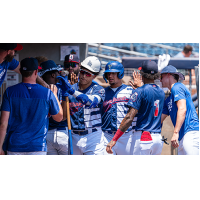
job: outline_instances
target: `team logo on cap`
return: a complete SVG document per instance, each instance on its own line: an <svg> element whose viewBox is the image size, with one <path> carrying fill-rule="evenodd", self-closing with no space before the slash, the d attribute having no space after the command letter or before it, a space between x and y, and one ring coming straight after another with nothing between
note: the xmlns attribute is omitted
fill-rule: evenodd
<svg viewBox="0 0 200 200"><path fill-rule="evenodd" d="M27 68L25 67L23 67L23 70L27 70Z"/></svg>
<svg viewBox="0 0 200 200"><path fill-rule="evenodd" d="M86 64L89 65L91 68L92 64L91 60L90 59L89 62Z"/></svg>
<svg viewBox="0 0 200 200"><path fill-rule="evenodd" d="M109 71L111 69L112 65L108 65Z"/></svg>
<svg viewBox="0 0 200 200"><path fill-rule="evenodd" d="M70 54L69 59L71 62L73 60L74 56Z"/></svg>

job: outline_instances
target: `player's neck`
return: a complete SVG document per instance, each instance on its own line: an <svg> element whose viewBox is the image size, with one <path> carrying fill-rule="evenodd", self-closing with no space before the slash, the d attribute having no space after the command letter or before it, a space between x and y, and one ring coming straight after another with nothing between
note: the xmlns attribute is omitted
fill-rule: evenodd
<svg viewBox="0 0 200 200"><path fill-rule="evenodd" d="M22 77L22 81L23 83L36 84L36 78L34 77Z"/></svg>
<svg viewBox="0 0 200 200"><path fill-rule="evenodd" d="M143 84L154 84L154 80L152 79L147 79L145 78L143 82L145 83Z"/></svg>
<svg viewBox="0 0 200 200"><path fill-rule="evenodd" d="M122 82L119 83L110 85L111 88L117 88L121 86L122 84Z"/></svg>

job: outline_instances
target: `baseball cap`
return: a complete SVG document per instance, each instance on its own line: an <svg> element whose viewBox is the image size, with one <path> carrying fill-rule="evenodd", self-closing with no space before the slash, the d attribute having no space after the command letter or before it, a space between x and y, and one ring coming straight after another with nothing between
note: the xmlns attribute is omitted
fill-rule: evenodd
<svg viewBox="0 0 200 200"><path fill-rule="evenodd" d="M56 65L54 61L52 60L47 60L49 61L42 62L40 65L42 69L38 73L39 76L43 76L46 72L55 70L59 71L63 70L63 67L60 65Z"/></svg>
<svg viewBox="0 0 200 200"><path fill-rule="evenodd" d="M138 68L140 70L145 73L152 74L158 73L158 66L155 61L147 60L149 61L143 61L142 66Z"/></svg>
<svg viewBox="0 0 200 200"><path fill-rule="evenodd" d="M70 54L65 56L65 60L64 63L72 62L79 63L80 63L80 61L77 55L74 54Z"/></svg>
<svg viewBox="0 0 200 200"><path fill-rule="evenodd" d="M185 80L185 77L182 73L178 72L178 71L174 66L170 65L166 66L161 72L161 74L168 73L172 74L176 74L179 75L179 80Z"/></svg>
<svg viewBox="0 0 200 200"><path fill-rule="evenodd" d="M33 71L39 69L40 69L42 68L38 66L38 62L37 59L33 58L27 58L23 59L20 63L20 66L21 70L26 71Z"/></svg>
<svg viewBox="0 0 200 200"><path fill-rule="evenodd" d="M0 43L0 49L7 50L12 50L19 51L23 49L23 46L21 44L13 43Z"/></svg>

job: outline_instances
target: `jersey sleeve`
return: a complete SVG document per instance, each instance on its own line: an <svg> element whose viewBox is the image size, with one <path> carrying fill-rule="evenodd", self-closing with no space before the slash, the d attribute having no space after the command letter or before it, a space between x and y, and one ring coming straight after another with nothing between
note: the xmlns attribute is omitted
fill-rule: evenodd
<svg viewBox="0 0 200 200"><path fill-rule="evenodd" d="M164 102L162 114L169 115L169 111L167 106L168 98L164 101Z"/></svg>
<svg viewBox="0 0 200 200"><path fill-rule="evenodd" d="M8 68L9 70L13 70L17 68L19 64L20 63L16 60L14 59L10 62L9 63L9 67Z"/></svg>
<svg viewBox="0 0 200 200"><path fill-rule="evenodd" d="M127 105L136 109L139 110L140 106L141 106L142 96L142 91L138 89L134 90L132 95L131 95L130 99L127 104Z"/></svg>
<svg viewBox="0 0 200 200"><path fill-rule="evenodd" d="M94 88L93 94L92 95L98 96L101 100L102 101L106 100L105 99L105 90L102 86L98 85L97 84Z"/></svg>
<svg viewBox="0 0 200 200"><path fill-rule="evenodd" d="M50 93L50 98L49 103L50 101L49 109L49 113L50 115L54 115L58 114L60 110L59 107L58 103L55 97L55 96L51 90Z"/></svg>
<svg viewBox="0 0 200 200"><path fill-rule="evenodd" d="M186 95L185 90L182 86L178 84L178 85L175 84L173 88L172 86L171 92L173 93L174 97L174 102L175 102L182 99L186 99Z"/></svg>
<svg viewBox="0 0 200 200"><path fill-rule="evenodd" d="M7 90L4 92L2 106L1 107L1 111L9 111L10 113L10 102L8 96L8 90Z"/></svg>

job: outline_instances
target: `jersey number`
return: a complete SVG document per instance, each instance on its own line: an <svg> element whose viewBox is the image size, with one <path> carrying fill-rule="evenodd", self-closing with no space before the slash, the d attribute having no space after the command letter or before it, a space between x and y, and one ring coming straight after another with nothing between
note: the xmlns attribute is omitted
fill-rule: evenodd
<svg viewBox="0 0 200 200"><path fill-rule="evenodd" d="M154 101L154 105L156 108L155 107L154 117L157 117L159 112L159 100L155 100L157 101Z"/></svg>

